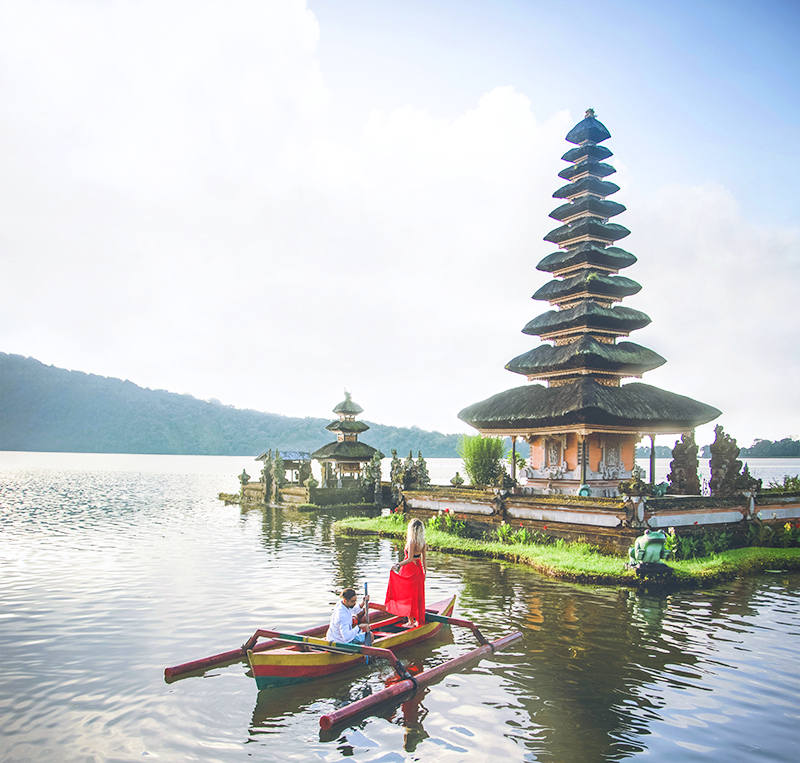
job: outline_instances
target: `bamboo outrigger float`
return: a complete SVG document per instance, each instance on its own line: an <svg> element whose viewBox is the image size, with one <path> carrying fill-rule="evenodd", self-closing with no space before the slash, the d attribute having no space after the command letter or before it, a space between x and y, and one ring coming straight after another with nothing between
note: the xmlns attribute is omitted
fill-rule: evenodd
<svg viewBox="0 0 800 763"><path fill-rule="evenodd" d="M414 693L424 686L434 682L447 674L459 669L488 655L502 650L522 639L522 633L518 631L491 642L486 642L476 649L466 654L443 663L431 669L403 679L376 693L356 701L320 718L320 726L323 731L327 731L357 717L361 717L371 714L377 707ZM451 624L462 624L466 621L452 621Z"/></svg>
<svg viewBox="0 0 800 763"><path fill-rule="evenodd" d="M388 613L383 605L370 602L369 607L377 612L372 624L374 640L371 645L331 642L324 638L328 625L320 626L295 634L259 628L241 648L165 669L165 680L170 682L188 674L239 661L247 657L259 690L291 683L311 680L340 672L355 666L372 657L386 659L394 668L399 680L385 689L320 718L322 730L328 730L355 716L367 714L375 707L411 693L445 675L485 656L514 644L523 637L519 631L489 643L474 623L452 617L457 597L453 596L426 608L425 622L413 627L405 627L401 622L403 618ZM481 646L464 655L412 676L397 658L394 652L428 639L440 631L444 625L470 628Z"/></svg>

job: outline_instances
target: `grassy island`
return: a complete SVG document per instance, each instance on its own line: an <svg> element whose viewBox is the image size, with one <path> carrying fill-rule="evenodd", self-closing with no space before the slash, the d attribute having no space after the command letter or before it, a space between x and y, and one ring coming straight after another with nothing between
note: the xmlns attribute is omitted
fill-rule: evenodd
<svg viewBox="0 0 800 763"><path fill-rule="evenodd" d="M800 548L780 548L750 547L727 550L701 558L668 562L674 573L671 577L658 581L639 577L636 572L625 567L626 559L621 555L608 553L589 543L568 543L562 540L547 544L503 542L497 539L466 537L426 526L426 539L429 547L439 551L504 560L529 566L537 572L550 577L571 582L639 587L657 585L679 588L705 587L743 575L770 569L789 570L800 570ZM407 518L400 514L372 518L356 517L345 518L335 523L334 531L346 534L377 534L384 537L404 539Z"/></svg>

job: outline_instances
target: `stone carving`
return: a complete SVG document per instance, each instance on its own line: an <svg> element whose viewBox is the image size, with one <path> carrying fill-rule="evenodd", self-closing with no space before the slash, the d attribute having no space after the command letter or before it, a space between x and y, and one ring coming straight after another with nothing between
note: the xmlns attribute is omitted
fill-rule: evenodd
<svg viewBox="0 0 800 763"><path fill-rule="evenodd" d="M563 479L565 475L567 466L565 462L562 461L558 466L549 466L542 469L542 475L550 479Z"/></svg>
<svg viewBox="0 0 800 763"><path fill-rule="evenodd" d="M246 472L247 471L243 469L243 471L241 475L239 475L239 480L242 486L243 486L249 483L250 477Z"/></svg>
<svg viewBox="0 0 800 763"><path fill-rule="evenodd" d="M671 472L666 476L670 486L668 492L672 494L683 495L701 495L701 489L698 471L699 467L698 454L698 448L694 436L694 429L690 432L683 434L680 442L676 442L672 453Z"/></svg>
<svg viewBox="0 0 800 763"><path fill-rule="evenodd" d="M565 460L563 460L564 444L560 439L552 438L547 438L545 443L544 452L545 461L540 472L543 477L550 479L563 479L567 470L567 465Z"/></svg>
<svg viewBox="0 0 800 763"><path fill-rule="evenodd" d="M710 465L711 473L710 488L712 496L727 496L742 492L760 489L762 481L752 477L747 466L742 469L742 462L737 459L740 451L735 439L725 433L721 425L716 425L715 430L715 441L710 445L711 455Z"/></svg>
<svg viewBox="0 0 800 763"><path fill-rule="evenodd" d="M612 480L621 479L628 474L625 471L621 460L620 443L616 441L602 440L602 450L603 454L598 466L598 471L604 480Z"/></svg>
<svg viewBox="0 0 800 763"><path fill-rule="evenodd" d="M420 488L430 487L431 481L427 468L427 464L420 451L418 449L418 458L416 463L417 481Z"/></svg>
<svg viewBox="0 0 800 763"><path fill-rule="evenodd" d="M402 463L398 456L396 448L391 450L392 459L390 467L390 479L392 486L402 490L403 472Z"/></svg>

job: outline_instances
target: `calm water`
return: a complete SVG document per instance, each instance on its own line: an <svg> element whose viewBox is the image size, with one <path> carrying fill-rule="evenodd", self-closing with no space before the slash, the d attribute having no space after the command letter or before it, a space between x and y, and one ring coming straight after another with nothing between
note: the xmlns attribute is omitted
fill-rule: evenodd
<svg viewBox="0 0 800 763"><path fill-rule="evenodd" d="M242 458L4 454L0 455L0 752L4 761L242 761L246 760L471 761L609 761L640 757L658 761L792 761L800 759L800 574L772 573L736 581L709 591L647 597L625 590L560 584L511 565L432 554L427 596L431 601L458 592L458 615L476 620L490 638L519 628L526 634L522 644L434 685L417 698L321 739L318 716L382 686L391 674L383 663L316 684L259 693L241 663L166 685L162 668L240 645L258 626L300 630L327 620L338 587L368 581L374 598L383 598L387 571L398 550L389 541L334 537L329 516L271 509L246 511L219 503L216 493L236 491ZM472 636L454 630L405 654L420 669L471 649Z"/></svg>

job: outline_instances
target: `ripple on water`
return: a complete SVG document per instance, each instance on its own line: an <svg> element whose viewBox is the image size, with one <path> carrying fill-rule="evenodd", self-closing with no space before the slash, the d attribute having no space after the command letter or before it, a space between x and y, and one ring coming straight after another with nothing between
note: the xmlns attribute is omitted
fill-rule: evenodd
<svg viewBox="0 0 800 763"><path fill-rule="evenodd" d="M247 758L280 759L438 760L618 760L645 751L657 760L678 753L682 759L737 758L743 750L764 759L793 761L798 757L797 716L800 615L800 575L739 580L711 591L658 597L601 587L571 586L544 579L518 566L431 553L428 600L459 592L459 615L477 621L490 639L519 628L524 641L421 692L417 697L340 732L330 743L319 736L318 715L382 687L392 676L385 664L356 670L349 676L274 692L257 692L242 663L212 670L204 675L165 685L163 667L235 647L260 626L299 630L327 619L336 591L346 584L369 582L373 597L383 598L387 570L403 544L333 536L330 516L271 509L242 510L216 501L220 478L199 473L33 469L3 471L0 483L2 549L0 553L0 634L3 651L0 718L7 760L129 760L151 754L169 760L236 761ZM416 668L437 664L475 646L470 632L455 629L407 655Z"/></svg>

